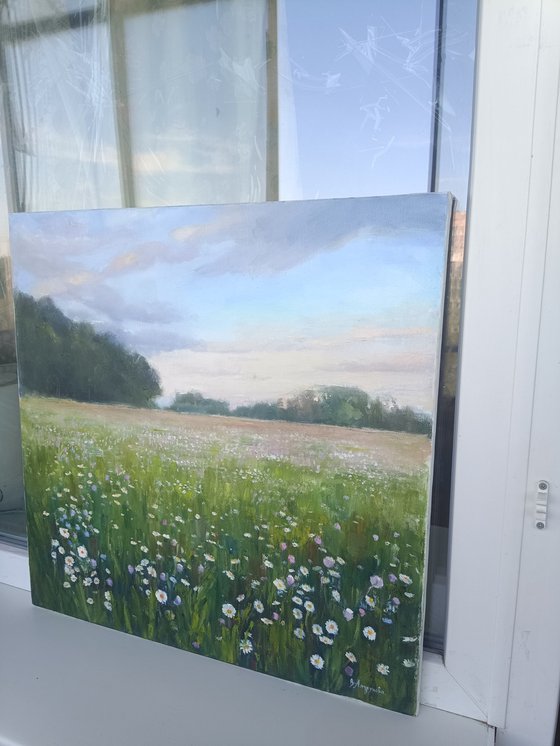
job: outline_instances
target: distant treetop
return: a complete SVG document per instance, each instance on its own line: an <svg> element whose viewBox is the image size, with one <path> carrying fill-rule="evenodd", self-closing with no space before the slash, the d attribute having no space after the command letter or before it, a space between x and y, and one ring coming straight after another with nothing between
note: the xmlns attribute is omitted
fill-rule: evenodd
<svg viewBox="0 0 560 746"><path fill-rule="evenodd" d="M292 397L273 403L264 401L249 405L242 405L232 409L226 401L203 397L199 392L177 393L169 409L176 411L203 414L215 414L265 420L280 420L296 422L335 425L348 427L380 429L430 435L432 428L431 418L428 414L416 411L410 407L399 407L394 401L387 403L378 398L373 399L364 391L356 387L334 386L324 386L307 389Z"/></svg>

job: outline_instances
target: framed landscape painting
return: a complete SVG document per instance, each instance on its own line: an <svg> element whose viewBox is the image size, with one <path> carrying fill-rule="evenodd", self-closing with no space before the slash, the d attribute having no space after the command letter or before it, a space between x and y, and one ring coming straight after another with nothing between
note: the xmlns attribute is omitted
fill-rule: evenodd
<svg viewBox="0 0 560 746"><path fill-rule="evenodd" d="M198 654L406 713L417 712L431 472L445 278L452 200L447 194L236 205L19 214L10 218L32 594L34 604Z"/></svg>

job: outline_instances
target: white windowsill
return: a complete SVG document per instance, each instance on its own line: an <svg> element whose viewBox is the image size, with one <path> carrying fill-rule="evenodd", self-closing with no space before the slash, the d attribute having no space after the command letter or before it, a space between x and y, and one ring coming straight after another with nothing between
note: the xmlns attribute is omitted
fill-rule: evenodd
<svg viewBox="0 0 560 746"><path fill-rule="evenodd" d="M484 722L485 718L484 714L469 697L447 670L444 664L442 656L429 652L424 652L422 668L421 697L421 704L427 706ZM0 545L0 583L30 592L30 583L27 550L5 545Z"/></svg>
<svg viewBox="0 0 560 746"><path fill-rule="evenodd" d="M26 550L11 546L7 544L0 544L0 583L12 586L23 590L30 591L30 579L28 561L28 554Z"/></svg>

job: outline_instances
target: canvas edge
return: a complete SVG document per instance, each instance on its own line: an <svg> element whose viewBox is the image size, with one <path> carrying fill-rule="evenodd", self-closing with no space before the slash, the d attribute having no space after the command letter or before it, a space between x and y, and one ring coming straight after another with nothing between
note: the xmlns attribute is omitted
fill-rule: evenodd
<svg viewBox="0 0 560 746"><path fill-rule="evenodd" d="M420 663L417 673L417 682L415 716L419 715L421 700L424 660L423 641L424 643L427 594L428 572L433 483L436 448L436 429L439 404L439 394L442 366L442 347L444 326L446 317L445 297L450 277L451 244L453 237L453 220L457 202L454 196L448 191L446 222L440 294L440 305L441 311L437 336L436 349L437 355L435 361L433 392L432 426L431 441L432 445L428 472L427 487L427 506L425 515L424 534L424 562L422 583L423 593L420 616L419 648L421 652Z"/></svg>

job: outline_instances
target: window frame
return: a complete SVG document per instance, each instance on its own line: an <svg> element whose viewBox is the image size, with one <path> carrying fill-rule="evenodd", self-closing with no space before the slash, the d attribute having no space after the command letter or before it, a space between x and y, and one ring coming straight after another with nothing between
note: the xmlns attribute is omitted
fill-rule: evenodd
<svg viewBox="0 0 560 746"><path fill-rule="evenodd" d="M542 237L530 229L548 217L549 204L542 196L550 187L555 138L550 137L550 121L555 122L558 84L558 66L543 63L543 49L553 30L560 31L555 0L480 0L470 198L467 212L466 255L450 537L450 562L447 631L444 656L424 652L421 703L501 727L505 722L525 500L525 480L528 463L532 396L535 380L540 301L544 269ZM29 590L27 552L0 544L0 582Z"/></svg>

